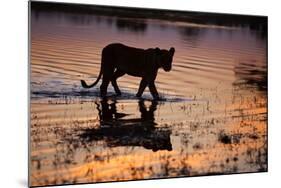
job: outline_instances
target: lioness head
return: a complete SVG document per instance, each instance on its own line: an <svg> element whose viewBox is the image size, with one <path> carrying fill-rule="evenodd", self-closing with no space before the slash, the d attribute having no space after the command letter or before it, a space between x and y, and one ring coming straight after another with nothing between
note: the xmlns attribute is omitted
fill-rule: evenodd
<svg viewBox="0 0 281 188"><path fill-rule="evenodd" d="M161 67L167 72L171 70L172 66L173 56L175 52L175 48L171 47L169 51L167 50L161 50L158 48L155 49L156 53L158 58L157 57L160 67Z"/></svg>

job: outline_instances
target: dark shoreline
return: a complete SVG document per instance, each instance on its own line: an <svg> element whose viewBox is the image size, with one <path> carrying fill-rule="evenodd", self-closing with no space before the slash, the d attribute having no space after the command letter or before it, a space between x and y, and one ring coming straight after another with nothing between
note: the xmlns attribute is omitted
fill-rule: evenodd
<svg viewBox="0 0 281 188"><path fill-rule="evenodd" d="M60 12L82 14L91 14L105 16L122 17L131 18L154 19L161 19L173 21L182 21L200 24L210 24L222 26L249 26L250 29L261 31L267 33L267 16L236 15L236 14L209 13L201 12L182 11L168 10L158 9L138 8L110 6L93 5L77 4L69 3L49 2L31 1L31 10L33 11L56 12Z"/></svg>

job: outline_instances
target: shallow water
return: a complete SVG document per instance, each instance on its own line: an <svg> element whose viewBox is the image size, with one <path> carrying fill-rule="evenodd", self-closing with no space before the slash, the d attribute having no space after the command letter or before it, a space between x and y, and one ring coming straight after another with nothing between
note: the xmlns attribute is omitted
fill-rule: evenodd
<svg viewBox="0 0 281 188"><path fill-rule="evenodd" d="M267 41L259 32L247 26L219 26L170 21L134 19L82 14L55 12L33 11L31 15L31 137L31 167L31 182L33 186L39 185L62 184L157 178L266 171L267 169ZM159 70L155 85L164 101L153 101L147 89L141 100L134 97L141 79L125 75L117 81L123 94L120 98L114 96L113 87L109 87L109 97L106 101L99 98L99 85L91 89L83 89L80 85L81 78L90 83L96 79L100 68L101 49L112 42L120 42L133 47L142 48L158 47L168 49L173 46L176 50L171 73Z"/></svg>

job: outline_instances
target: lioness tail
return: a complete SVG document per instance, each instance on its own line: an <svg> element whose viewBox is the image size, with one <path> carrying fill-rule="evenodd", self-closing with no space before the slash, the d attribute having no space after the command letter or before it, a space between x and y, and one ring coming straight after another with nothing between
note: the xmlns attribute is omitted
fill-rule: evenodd
<svg viewBox="0 0 281 188"><path fill-rule="evenodd" d="M87 83L83 80L81 80L81 84L83 88L90 88L96 85L99 81L102 75L102 70L101 68L99 75L97 79L93 84L89 85L87 85Z"/></svg>

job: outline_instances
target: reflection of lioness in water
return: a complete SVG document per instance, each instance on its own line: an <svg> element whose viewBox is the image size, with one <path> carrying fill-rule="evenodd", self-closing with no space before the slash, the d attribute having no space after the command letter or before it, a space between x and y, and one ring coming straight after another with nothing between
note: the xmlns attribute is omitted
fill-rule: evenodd
<svg viewBox="0 0 281 188"><path fill-rule="evenodd" d="M175 50L172 46L169 51L164 49L160 50L159 48L141 49L126 46L122 44L116 43L114 44L110 44L103 49L102 54L101 67L99 75L96 81L92 85L87 85L85 81L81 79L81 83L84 88L90 88L96 85L100 79L103 74L102 83L100 87L100 93L102 97L106 96L108 84L111 81L113 87L117 95L121 95L121 92L117 84L116 80L120 77L126 74L138 77L142 77L138 91L136 96L140 98L147 85L154 99L158 99L159 97L154 81L155 81L157 74L158 68L162 67L166 71L170 71L172 66L172 61Z"/></svg>

